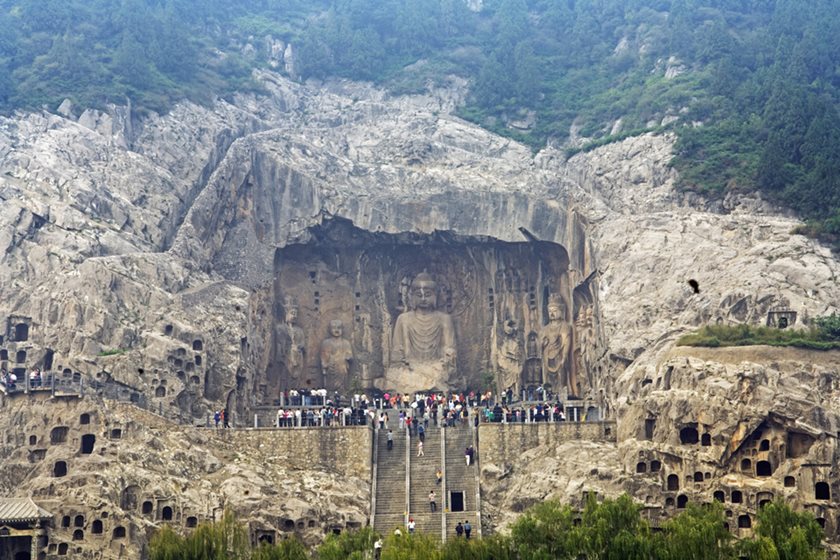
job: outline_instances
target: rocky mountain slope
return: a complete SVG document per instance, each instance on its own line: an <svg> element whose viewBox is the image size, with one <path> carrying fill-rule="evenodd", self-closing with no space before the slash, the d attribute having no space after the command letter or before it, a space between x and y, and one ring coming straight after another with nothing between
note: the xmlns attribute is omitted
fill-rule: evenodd
<svg viewBox="0 0 840 560"><path fill-rule="evenodd" d="M796 310L800 322L836 311L838 262L825 247L792 231L799 224L756 199L733 196L715 204L676 192L669 160L673 137L644 135L569 158L551 149L537 153L450 116L465 91L462 82L421 96L394 97L360 84L299 85L265 73L266 97L241 96L206 107L183 103L167 114L131 119L124 110L76 112L66 103L58 114L24 113L0 119L0 316L8 318L4 342L21 367L45 366L79 373L90 382L110 383L140 394L148 406L184 423L202 423L208 411L226 406L237 412L252 404L242 387L252 384L267 342L254 337L256 326L274 320L261 293L272 283L274 250L307 237L307 229L328 216L342 216L368 232L452 232L522 242L520 228L568 248L576 281L598 269L599 368L597 385L618 422L618 444L574 444L530 451L515 465L489 465L482 491L488 530L502 528L524 504L550 496L577 500L586 488L609 494L626 491L665 514L685 496L702 500L741 491L748 499L733 506L733 528L769 494L787 496L824 519L830 534L839 526L833 503L816 497L817 484L827 482L834 497L840 489L836 471L836 354L764 349L703 351L674 348L676 336L707 321L763 323L770 308ZM368 491L351 485L337 492L361 511ZM8 493L41 493L49 480L35 476ZM27 324L27 340L13 340L17 324ZM306 473L285 472L279 478L296 481ZM686 284L690 277L700 282L699 295ZM173 468L191 459L174 455Z"/></svg>

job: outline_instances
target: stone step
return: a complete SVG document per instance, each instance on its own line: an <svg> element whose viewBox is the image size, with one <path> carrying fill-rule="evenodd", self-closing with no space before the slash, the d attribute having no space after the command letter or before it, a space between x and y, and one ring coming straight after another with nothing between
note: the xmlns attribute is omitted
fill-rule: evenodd
<svg viewBox="0 0 840 560"><path fill-rule="evenodd" d="M415 532L423 533L432 537L438 540L442 539L441 530L441 512L439 511L433 514L429 512L423 513L413 513L409 516L414 519L416 526Z"/></svg>

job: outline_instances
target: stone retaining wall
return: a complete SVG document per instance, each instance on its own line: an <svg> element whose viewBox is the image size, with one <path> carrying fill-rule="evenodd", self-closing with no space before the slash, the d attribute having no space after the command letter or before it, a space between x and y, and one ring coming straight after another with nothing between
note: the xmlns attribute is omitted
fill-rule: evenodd
<svg viewBox="0 0 840 560"><path fill-rule="evenodd" d="M577 423L568 422L512 423L481 423L478 429L480 462L485 463L501 464L513 462L525 451L540 445L553 445L570 440L581 440L611 442L616 442L616 423L612 421Z"/></svg>
<svg viewBox="0 0 840 560"><path fill-rule="evenodd" d="M371 480L372 474L372 454L373 432L370 426L353 426L349 427L303 428L267 428L223 430L225 437L237 440L241 446L256 450L264 454L266 461L281 461L285 464L298 469L314 469L333 471L344 476L350 476Z"/></svg>

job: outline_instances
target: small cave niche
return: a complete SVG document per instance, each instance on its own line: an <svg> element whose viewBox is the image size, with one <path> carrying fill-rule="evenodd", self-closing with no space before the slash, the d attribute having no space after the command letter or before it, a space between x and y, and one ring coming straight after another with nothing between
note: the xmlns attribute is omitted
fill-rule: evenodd
<svg viewBox="0 0 840 560"><path fill-rule="evenodd" d="M177 358L173 360L173 366L177 369L182 369L184 366L184 362L181 358Z"/></svg>
<svg viewBox="0 0 840 560"><path fill-rule="evenodd" d="M67 475L68 471L67 463L64 461L58 461L54 463L53 473L53 477L58 478L63 477Z"/></svg>
<svg viewBox="0 0 840 560"><path fill-rule="evenodd" d="M186 372L193 372L195 369L195 367L193 363L192 362L188 362L185 364L185 368Z"/></svg>
<svg viewBox="0 0 840 560"><path fill-rule="evenodd" d="M84 531L81 529L76 529L73 533L72 540L75 541L79 541L84 539Z"/></svg>
<svg viewBox="0 0 840 560"><path fill-rule="evenodd" d="M70 516L66 515L62 517L61 522L61 527L64 528L69 528L71 524L71 520Z"/></svg>
<svg viewBox="0 0 840 560"><path fill-rule="evenodd" d="M743 503L743 495L741 491L737 490L733 490L731 493L731 502L734 503Z"/></svg>
<svg viewBox="0 0 840 560"><path fill-rule="evenodd" d="M197 340L194 340L192 345L193 351L194 351L198 352L203 351L203 341L199 339L195 339Z"/></svg>
<svg viewBox="0 0 840 560"><path fill-rule="evenodd" d="M693 479L695 483L703 482L704 480L704 476L702 472L698 471L694 473Z"/></svg>
<svg viewBox="0 0 840 560"><path fill-rule="evenodd" d="M164 334L167 336L172 336L174 329L173 325L169 324L168 324L164 326Z"/></svg>
<svg viewBox="0 0 840 560"><path fill-rule="evenodd" d="M36 445L38 440L37 435L30 435L29 438L29 445Z"/></svg>
<svg viewBox="0 0 840 560"><path fill-rule="evenodd" d="M54 355L54 351L51 349L47 349L44 356L43 361L43 371L49 371L53 368Z"/></svg>
<svg viewBox="0 0 840 560"><path fill-rule="evenodd" d="M644 462L638 462L636 466L636 473L646 473L647 471L647 464Z"/></svg>
<svg viewBox="0 0 840 560"><path fill-rule="evenodd" d="M682 494L677 497L677 508L680 509L684 509L686 506L688 501L688 497Z"/></svg>
<svg viewBox="0 0 840 560"><path fill-rule="evenodd" d="M19 323L15 325L14 333L15 341L19 342L23 342L28 340L29 330L29 325L25 323Z"/></svg>
<svg viewBox="0 0 840 560"><path fill-rule="evenodd" d="M153 510L153 504L152 502L147 500L142 503L142 509L141 507L142 514L147 515L151 514Z"/></svg>
<svg viewBox="0 0 840 560"><path fill-rule="evenodd" d="M123 510L130 511L135 510L137 507L140 489L138 485L131 485L123 489L120 500L120 506Z"/></svg>
<svg viewBox="0 0 840 560"><path fill-rule="evenodd" d="M32 463L38 462L44 460L46 455L47 449L35 449L30 452L29 461Z"/></svg>
<svg viewBox="0 0 840 560"><path fill-rule="evenodd" d="M820 526L821 528L825 529L826 522L825 518L821 517L817 517L816 520L816 521Z"/></svg>
<svg viewBox="0 0 840 560"><path fill-rule="evenodd" d="M665 506L668 507L673 507L675 503L675 502L673 497L667 497L665 501Z"/></svg>
<svg viewBox="0 0 840 560"><path fill-rule="evenodd" d="M78 528L84 527L85 522L85 518L84 515L76 515L74 519L74 524L73 522L74 527L80 527Z"/></svg>
<svg viewBox="0 0 840 560"><path fill-rule="evenodd" d="M198 522L197 517L193 516L188 516L185 521L185 526L188 528L193 528L197 526Z"/></svg>
<svg viewBox="0 0 840 560"><path fill-rule="evenodd" d="M743 472L751 472L752 470L752 464L751 459L747 458L743 458L740 464L740 470Z"/></svg>
<svg viewBox="0 0 840 560"><path fill-rule="evenodd" d="M126 536L126 531L125 527L121 526L116 526L118 527L115 527L112 533L114 539L118 539L127 537Z"/></svg>
<svg viewBox="0 0 840 560"><path fill-rule="evenodd" d="M646 418L645 421L644 430L645 440L652 440L654 435L656 420L655 418Z"/></svg>
<svg viewBox="0 0 840 560"><path fill-rule="evenodd" d="M770 449L770 440L768 439L763 439L760 443L759 447L759 451L769 451Z"/></svg>
<svg viewBox="0 0 840 560"><path fill-rule="evenodd" d="M92 454L94 449L95 441L95 434L84 434L81 438L81 446L80 450L81 454Z"/></svg>
<svg viewBox="0 0 840 560"><path fill-rule="evenodd" d="M703 433L701 437L701 446L711 446L711 435L708 433Z"/></svg>
<svg viewBox="0 0 840 560"><path fill-rule="evenodd" d="M652 460L650 464L650 472L652 473L659 472L661 469L661 462L658 460Z"/></svg>
<svg viewBox="0 0 840 560"><path fill-rule="evenodd" d="M679 477L675 474L670 474L667 478L667 490L672 491L679 490Z"/></svg>
<svg viewBox="0 0 840 560"><path fill-rule="evenodd" d="M196 355L194 359L194 361L196 366L201 366L202 364L202 358L200 355Z"/></svg>
<svg viewBox="0 0 840 560"><path fill-rule="evenodd" d="M815 486L815 500L830 500L831 496L829 484L826 482L817 482Z"/></svg>
<svg viewBox="0 0 840 560"><path fill-rule="evenodd" d="M741 528L751 528L751 518L748 514L743 514L738 517L738 527Z"/></svg>
<svg viewBox="0 0 840 560"><path fill-rule="evenodd" d="M171 521L173 518L173 511L172 507L168 506L164 506L161 511L161 519L164 521Z"/></svg>
<svg viewBox="0 0 840 560"><path fill-rule="evenodd" d="M155 397L159 398L167 396L166 395L166 389L164 386L160 385L155 389Z"/></svg>
<svg viewBox="0 0 840 560"><path fill-rule="evenodd" d="M111 439L121 439L122 435L122 430L119 428L115 428L111 430L110 435Z"/></svg>
<svg viewBox="0 0 840 560"><path fill-rule="evenodd" d="M187 352L186 348L180 347L176 349L176 356L181 357L182 357L186 356Z"/></svg>
<svg viewBox="0 0 840 560"><path fill-rule="evenodd" d="M0 361L8 361L9 357L8 350L4 349L0 349Z"/></svg>
<svg viewBox="0 0 840 560"><path fill-rule="evenodd" d="M768 477L772 475L772 466L770 462L761 460L756 463L756 475L759 477Z"/></svg>
<svg viewBox="0 0 840 560"><path fill-rule="evenodd" d="M698 432L696 428L691 426L686 426L680 430L680 442L683 444L697 444L699 440Z"/></svg>
<svg viewBox="0 0 840 560"><path fill-rule="evenodd" d="M787 487L796 487L796 481L794 476L785 476L784 479L784 486Z"/></svg>
<svg viewBox="0 0 840 560"><path fill-rule="evenodd" d="M195 385L199 385L201 382L200 376L194 375L190 377L190 382Z"/></svg>
<svg viewBox="0 0 840 560"><path fill-rule="evenodd" d="M285 531L293 531L295 527L295 524L293 520L287 518L282 521L282 529Z"/></svg>
<svg viewBox="0 0 840 560"><path fill-rule="evenodd" d="M19 364L22 364L26 362L26 360L27 354L25 350L20 350L16 352L15 358L15 362Z"/></svg>
<svg viewBox="0 0 840 560"><path fill-rule="evenodd" d="M102 534L103 532L103 523L101 520L97 519L98 520L94 520L91 526L91 533L94 534Z"/></svg>
<svg viewBox="0 0 840 560"><path fill-rule="evenodd" d="M713 499L718 502L723 503L725 502L725 493L722 491L718 490L713 493Z"/></svg>
<svg viewBox="0 0 840 560"><path fill-rule="evenodd" d="M271 546L275 544L275 532L267 530L258 530L255 534L257 544L261 546L263 545L267 545Z"/></svg>
<svg viewBox="0 0 840 560"><path fill-rule="evenodd" d="M67 553L69 548L69 544L67 543L60 543L57 549L58 555L62 556L67 555Z"/></svg>
<svg viewBox="0 0 840 560"><path fill-rule="evenodd" d="M90 414L88 413L84 413L80 415L80 419L79 421L81 425L86 425L90 424Z"/></svg>

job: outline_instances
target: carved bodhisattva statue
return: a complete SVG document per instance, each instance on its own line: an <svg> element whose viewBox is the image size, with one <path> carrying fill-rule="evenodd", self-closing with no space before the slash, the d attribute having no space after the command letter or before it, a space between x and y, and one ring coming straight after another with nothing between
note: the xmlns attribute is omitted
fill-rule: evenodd
<svg viewBox="0 0 840 560"><path fill-rule="evenodd" d="M287 370L288 376L287 382L292 388L299 387L303 379L305 356L305 335L303 329L296 324L298 316L298 307L287 302L284 324L278 327L277 336L277 354Z"/></svg>
<svg viewBox="0 0 840 560"><path fill-rule="evenodd" d="M350 342L342 337L343 333L343 323L339 320L332 320L329 327L330 336L322 341L320 348L320 354L321 370L324 377L324 386L332 389L347 388L349 384L350 365L353 360L353 351Z"/></svg>
<svg viewBox="0 0 840 560"><path fill-rule="evenodd" d="M542 364L542 372L546 383L550 383L556 391L563 387L567 388L569 397L580 397L580 390L573 362L571 361L572 331L571 325L565 321L565 306L560 298L552 298L548 304L549 323L541 329L539 336Z"/></svg>
<svg viewBox="0 0 840 560"><path fill-rule="evenodd" d="M509 387L514 393L518 394L519 390L519 379L523 365L523 346L518 334L517 326L515 320L507 319L503 326L503 330L504 336L501 343L498 356L498 363L499 373L498 377L500 390L507 390Z"/></svg>
<svg viewBox="0 0 840 560"><path fill-rule="evenodd" d="M414 392L432 389L445 390L450 389L450 380L455 373L456 359L456 337L451 315L436 309L437 297L437 285L428 273L423 272L417 275L411 283L409 294L409 309L398 316L393 333L390 362L385 378L378 380L377 385L384 389L392 389L404 392Z"/></svg>

